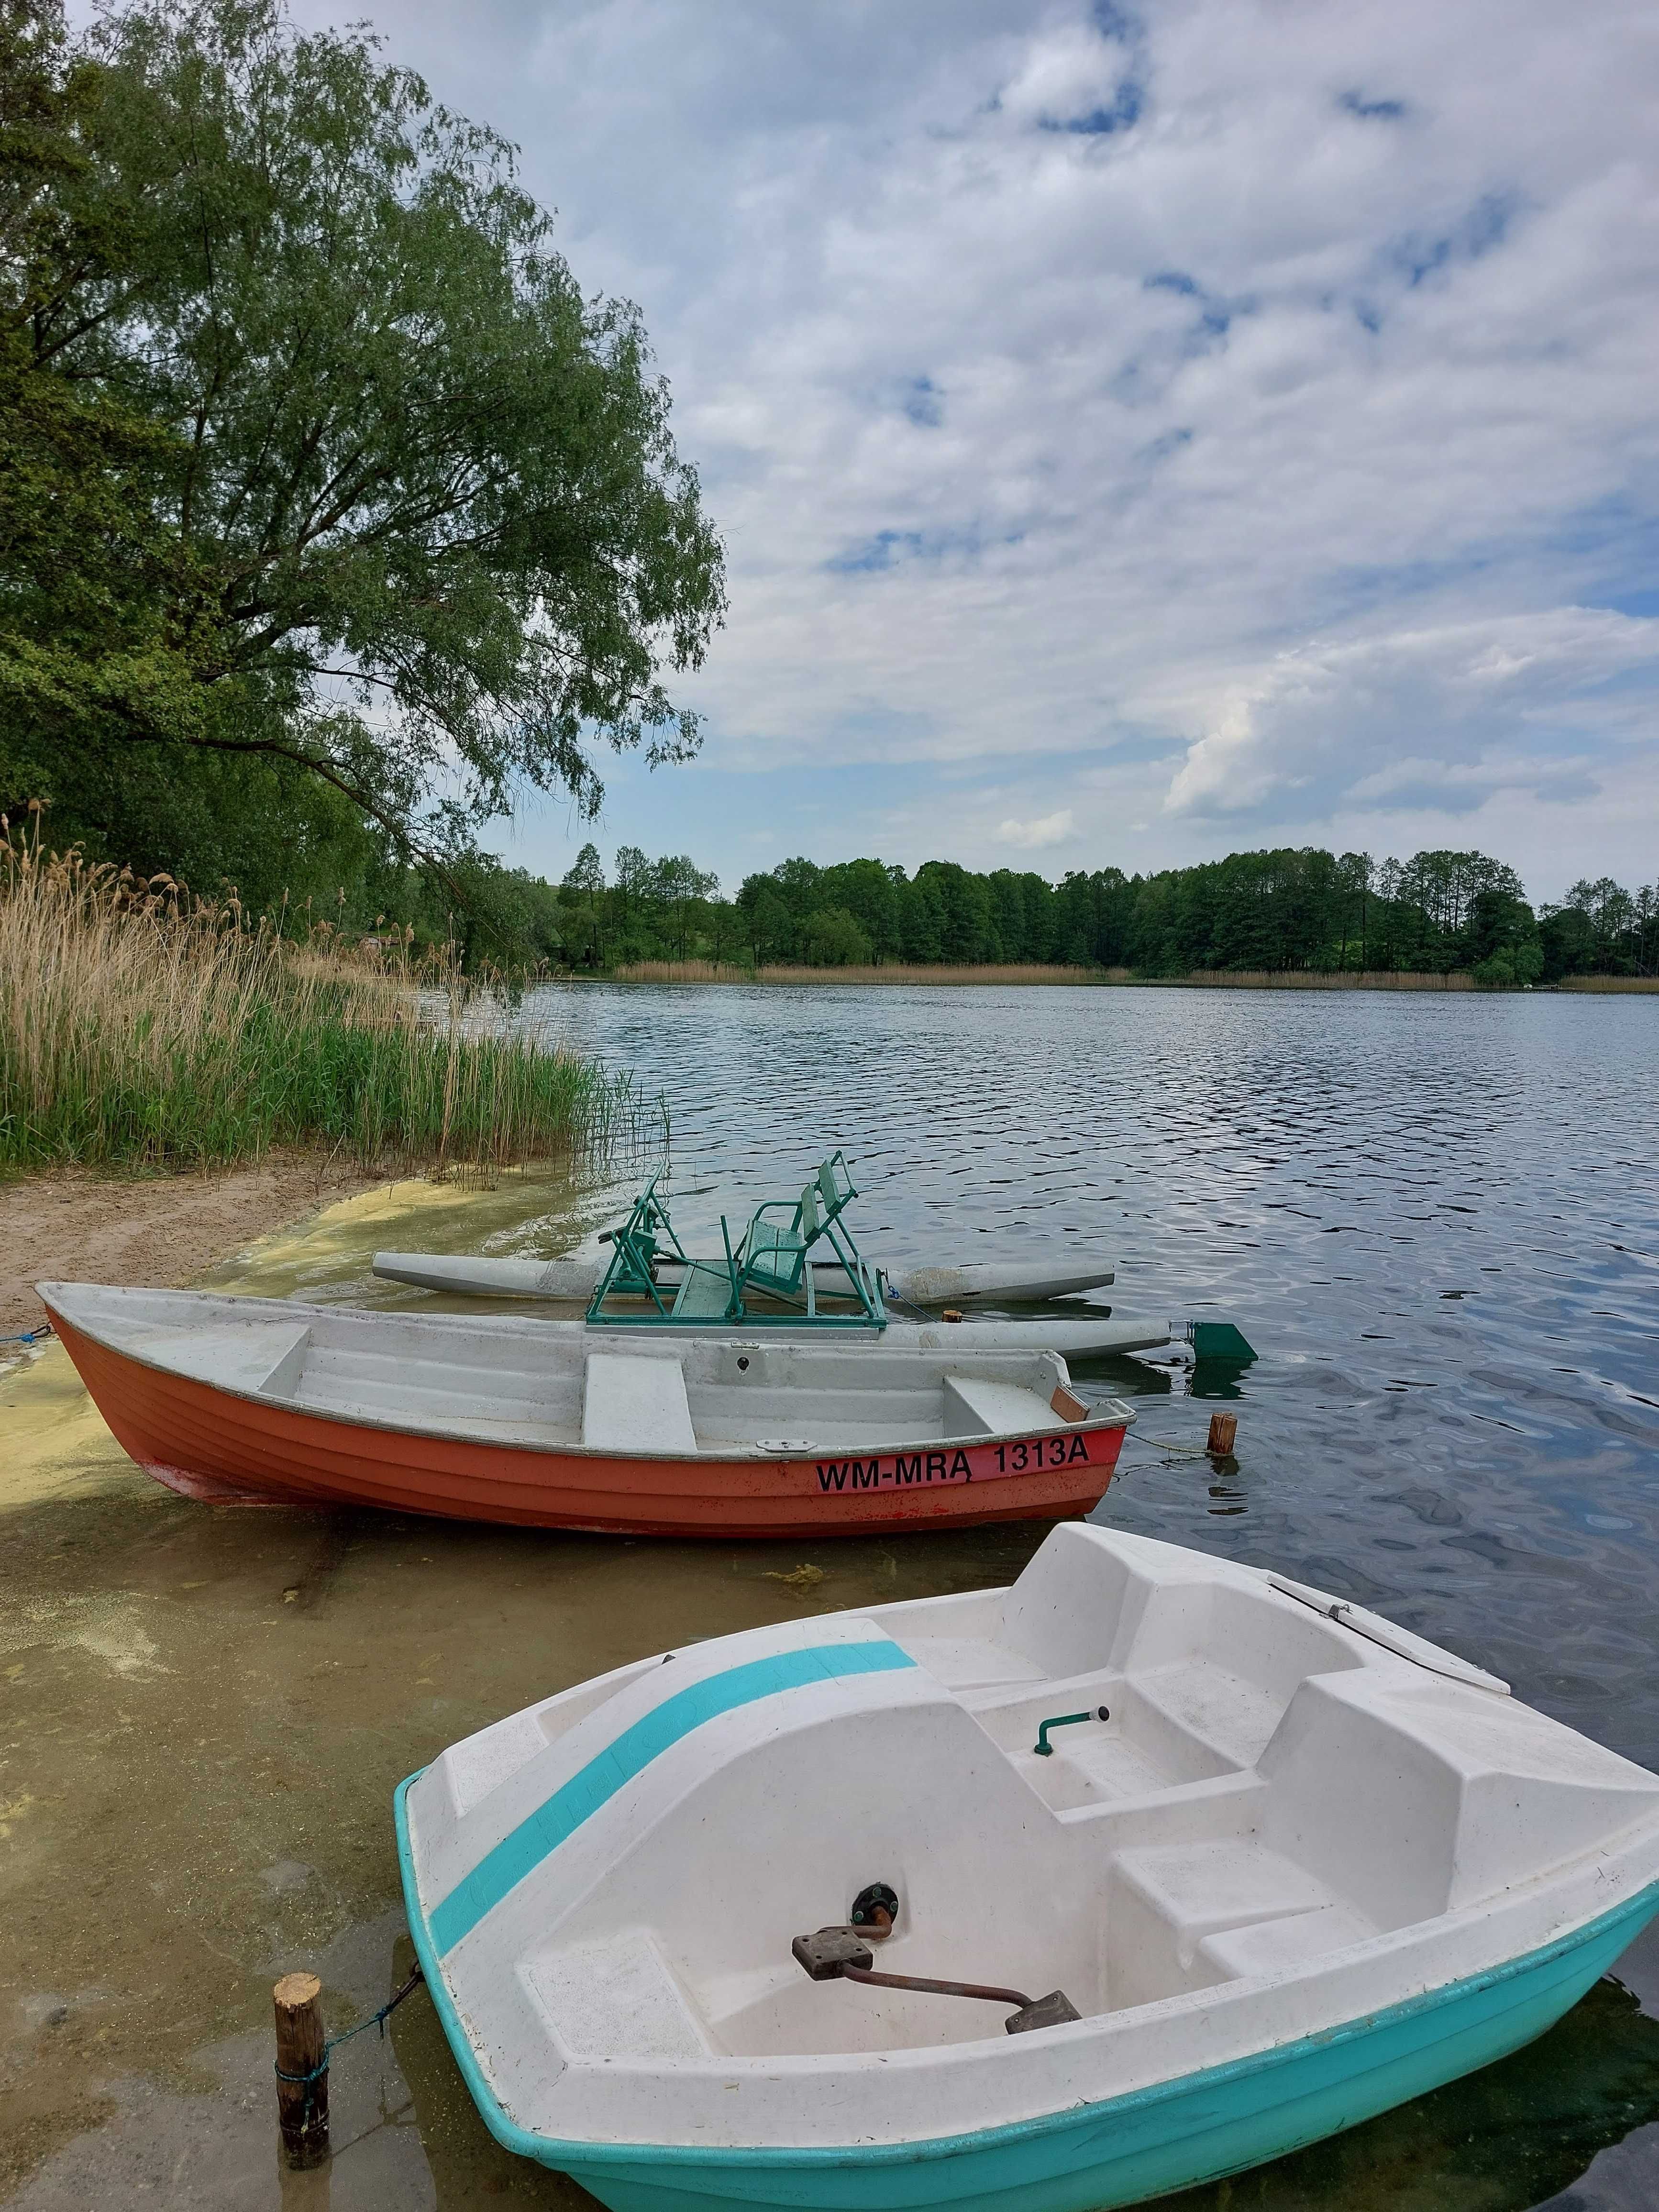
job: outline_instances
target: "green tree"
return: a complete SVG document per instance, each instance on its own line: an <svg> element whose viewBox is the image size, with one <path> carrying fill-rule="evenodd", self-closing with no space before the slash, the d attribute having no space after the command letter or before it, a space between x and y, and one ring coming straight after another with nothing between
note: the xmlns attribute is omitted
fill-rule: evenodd
<svg viewBox="0 0 1659 2212"><path fill-rule="evenodd" d="M671 762L696 750L696 719L670 700L665 673L696 667L724 608L721 551L668 429L668 399L630 306L583 297L500 137L434 105L418 77L384 63L362 32L295 33L274 0L143 1L100 21L83 52L69 52L50 23L32 44L7 16L4 313L10 428L22 457L0 514L0 696L13 730L9 784L27 769L71 785L83 754L160 746L265 758L333 787L404 847L453 854L525 784L569 791L590 816L603 797L592 741Z"/></svg>
<svg viewBox="0 0 1659 2212"><path fill-rule="evenodd" d="M598 965L601 950L600 902L605 886L604 867L597 848L590 842L583 845L574 865L562 879L562 888L580 916L578 939L583 956L589 964Z"/></svg>
<svg viewBox="0 0 1659 2212"><path fill-rule="evenodd" d="M844 908L817 908L806 918L799 933L801 956L810 965L839 967L866 965L872 960L872 949L869 939L855 916Z"/></svg>

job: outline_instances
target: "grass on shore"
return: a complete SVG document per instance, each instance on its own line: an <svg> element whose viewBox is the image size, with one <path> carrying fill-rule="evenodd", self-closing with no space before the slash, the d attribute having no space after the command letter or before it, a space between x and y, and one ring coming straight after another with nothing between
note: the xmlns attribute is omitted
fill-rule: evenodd
<svg viewBox="0 0 1659 2212"><path fill-rule="evenodd" d="M629 1085L582 1059L511 1032L502 996L467 982L450 957L413 958L405 945L349 948L323 926L295 943L264 923L250 927L237 905L191 899L167 878L144 881L0 835L0 1174L69 1163L144 1170L226 1164L259 1157L272 1144L319 1145L349 1154L364 1170L404 1173L462 1165L495 1168L561 1152L611 1134L635 1104Z"/></svg>

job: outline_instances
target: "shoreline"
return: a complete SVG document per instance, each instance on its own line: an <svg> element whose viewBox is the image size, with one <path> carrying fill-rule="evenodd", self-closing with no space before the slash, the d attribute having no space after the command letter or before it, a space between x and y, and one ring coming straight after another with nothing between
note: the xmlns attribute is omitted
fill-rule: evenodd
<svg viewBox="0 0 1659 2212"><path fill-rule="evenodd" d="M930 965L896 963L876 966L829 968L774 965L751 969L701 961L628 963L607 975L558 976L557 981L650 986L760 986L769 988L945 988L1007 986L1084 988L1431 992L1506 994L1659 995L1659 977L1590 975L1564 978L1556 983L1522 987L1480 985L1468 969L1443 973L1401 970L1195 970L1182 975L1143 975L1124 969L1097 969L1036 964Z"/></svg>

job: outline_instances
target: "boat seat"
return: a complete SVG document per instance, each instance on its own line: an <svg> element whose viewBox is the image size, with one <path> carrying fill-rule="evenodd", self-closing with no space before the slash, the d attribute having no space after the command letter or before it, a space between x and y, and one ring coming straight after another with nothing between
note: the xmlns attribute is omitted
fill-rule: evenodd
<svg viewBox="0 0 1659 2212"><path fill-rule="evenodd" d="M1256 1922L1207 1937L1199 1945L1200 1954L1225 1978L1245 1978L1300 1967L1331 1952L1368 1940L1381 1932L1375 1923L1350 1905L1336 1903L1280 1918Z"/></svg>
<svg viewBox="0 0 1659 2212"><path fill-rule="evenodd" d="M141 1357L155 1358L174 1367L180 1373L234 1391L292 1397L312 1339L309 1323L252 1318L248 1322L227 1321L179 1331L149 1331L135 1342Z"/></svg>
<svg viewBox="0 0 1659 2212"><path fill-rule="evenodd" d="M728 1269L716 1263L692 1261L689 1265L675 1299L672 1315L677 1319L726 1318L731 1310L733 1297L733 1279Z"/></svg>
<svg viewBox="0 0 1659 2212"><path fill-rule="evenodd" d="M528 1963L527 1976L534 1996L562 2045L575 2056L611 2059L696 2062L716 2055L713 2045L647 1930L633 1926L606 1938L543 1954Z"/></svg>
<svg viewBox="0 0 1659 2212"><path fill-rule="evenodd" d="M1229 1962L1239 1938L1265 1923L1279 1929L1304 1915L1322 1921L1315 1940L1328 1948L1356 1936L1325 1937L1328 1912L1357 1922L1359 1917L1304 1867L1258 1843L1230 1838L1225 1840L1129 1848L1113 1856L1109 1902L1114 2005L1139 2003L1208 1985L1246 1970ZM1291 1958L1282 1933L1267 1943L1276 1957Z"/></svg>
<svg viewBox="0 0 1659 2212"><path fill-rule="evenodd" d="M1064 1426L1046 1397L1020 1385L951 1373L944 1378L944 1435L951 1437L1030 1432L1034 1430L1054 1430Z"/></svg>
<svg viewBox="0 0 1659 2212"><path fill-rule="evenodd" d="M582 1441L588 1449L631 1452L694 1454L699 1449L690 1413L684 1372L678 1359L594 1350L586 1355L583 1407Z"/></svg>

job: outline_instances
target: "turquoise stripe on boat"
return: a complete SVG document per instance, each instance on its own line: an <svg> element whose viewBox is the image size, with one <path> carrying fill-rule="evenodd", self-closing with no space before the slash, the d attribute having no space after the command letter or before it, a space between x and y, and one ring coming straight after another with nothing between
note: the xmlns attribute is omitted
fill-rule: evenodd
<svg viewBox="0 0 1659 2212"><path fill-rule="evenodd" d="M459 2018L420 1906L405 1804L416 1773L398 1787L393 1803L409 1929L453 2056L490 2134L507 2149L570 2175L616 2212L729 2212L732 2207L810 2212L1077 2212L1132 2203L1238 2172L1334 2133L1508 2054L1552 2026L1615 1960L1659 1911L1657 1883L1532 1952L1336 2027L1117 2097L956 2136L873 2144L731 2148L563 2141L526 2130L504 2112Z"/></svg>
<svg viewBox="0 0 1659 2212"><path fill-rule="evenodd" d="M915 1663L897 1644L884 1638L860 1643L832 1644L775 1654L704 1679L671 1696L625 1730L491 1850L432 1912L429 1923L433 1940L441 1955L452 1948L544 1860L629 1781L690 1731L724 1713L791 1689L837 1679L910 1668Z"/></svg>

